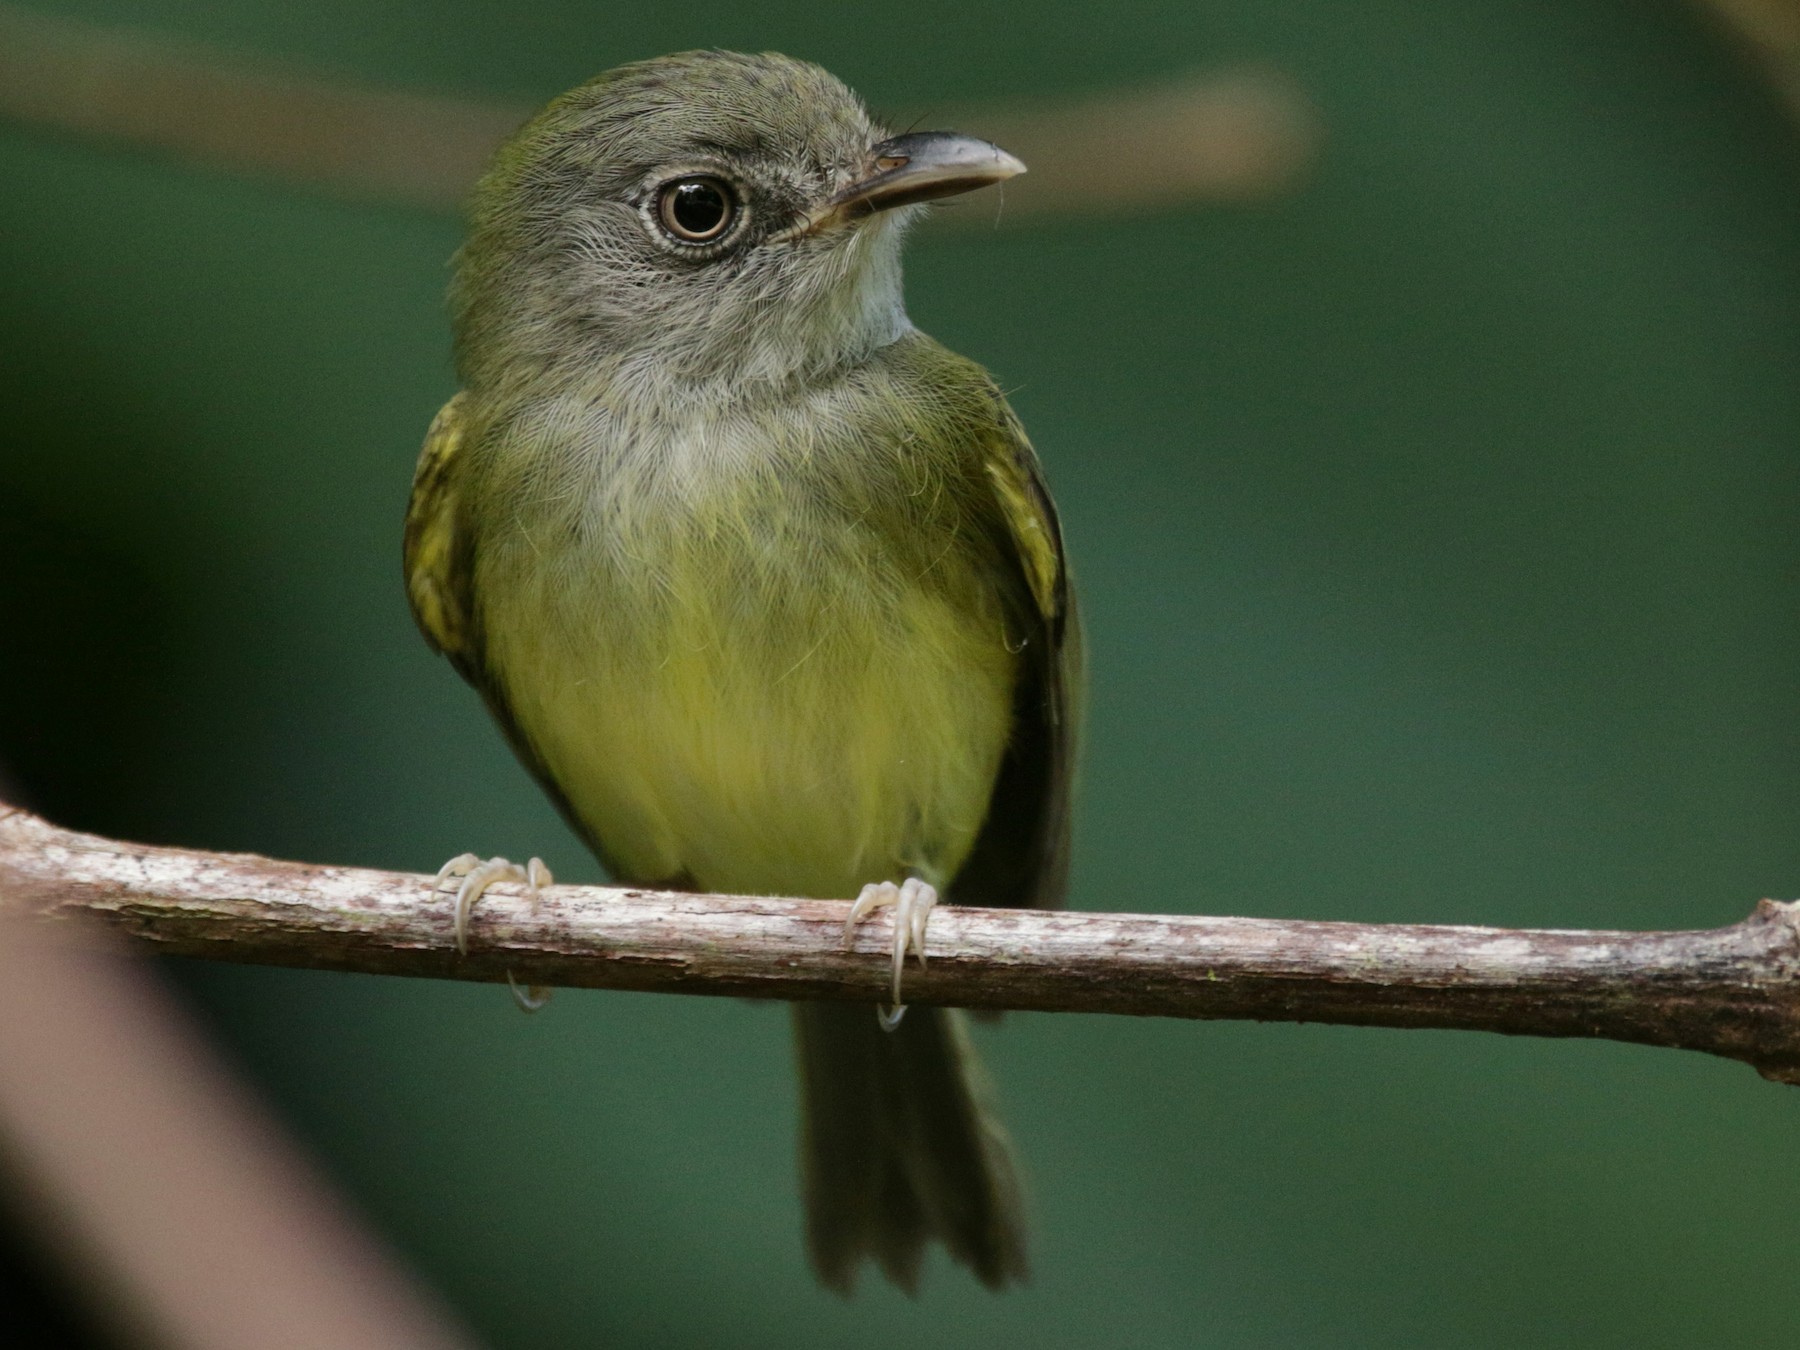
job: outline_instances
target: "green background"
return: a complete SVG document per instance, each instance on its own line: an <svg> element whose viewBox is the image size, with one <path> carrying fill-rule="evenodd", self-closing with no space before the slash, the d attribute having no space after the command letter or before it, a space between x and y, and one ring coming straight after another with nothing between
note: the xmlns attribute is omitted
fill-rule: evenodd
<svg viewBox="0 0 1800 1350"><path fill-rule="evenodd" d="M616 62L695 45L781 49L822 62L903 121L941 106L1105 90L1199 66L1263 59L1301 79L1327 127L1318 172L1277 204L921 231L907 273L914 320L1010 387L1057 489L1089 619L1094 688L1074 891L1081 908L1564 926L1712 926L1800 888L1800 461L1800 153L1781 108L1698 12L1668 0L1502 2L924 0L898 11L794 1L615 7L551 0L98 2L55 6L396 85L538 101ZM1435 1033L1019 1015L981 1036L1034 1184L1035 1284L996 1299L936 1256L916 1301L870 1281L850 1303L815 1289L800 1251L786 1018L736 1001L568 992L531 1020L490 987L185 964L171 969L213 1029L378 1226L493 1346L1791 1346L1800 1332L1800 1097L1728 1062L1650 1049ZM416 637L399 586L398 524L423 427L452 388L442 295L457 222L112 153L1 126L0 148L0 764L62 822L162 841L424 870L465 849L547 857L565 880L599 875L508 755L475 698Z"/></svg>

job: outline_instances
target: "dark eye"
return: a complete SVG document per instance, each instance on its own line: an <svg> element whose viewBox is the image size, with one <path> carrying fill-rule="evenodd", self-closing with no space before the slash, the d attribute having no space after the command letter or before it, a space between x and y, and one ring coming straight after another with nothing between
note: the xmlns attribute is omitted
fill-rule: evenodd
<svg viewBox="0 0 1800 1350"><path fill-rule="evenodd" d="M678 240L691 243L705 243L721 237L730 227L738 212L737 196L729 184L715 177L692 177L676 180L664 185L659 191L658 215L663 228Z"/></svg>

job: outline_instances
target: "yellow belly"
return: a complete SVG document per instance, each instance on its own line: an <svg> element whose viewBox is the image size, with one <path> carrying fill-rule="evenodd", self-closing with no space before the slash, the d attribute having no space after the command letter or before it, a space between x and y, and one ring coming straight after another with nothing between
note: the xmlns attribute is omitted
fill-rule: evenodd
<svg viewBox="0 0 1800 1350"><path fill-rule="evenodd" d="M929 585L885 566L855 523L790 517L777 506L745 517L741 501L728 521L686 511L665 514L582 558L565 557L554 572L534 563L531 549L513 550L502 586L484 581L484 593L509 597L485 613L489 663L525 736L569 803L626 879L648 882L685 876L706 890L827 897L852 897L861 885L914 872L943 884L966 857L984 816L1010 724L1015 665L1000 616L979 578L933 575Z"/></svg>

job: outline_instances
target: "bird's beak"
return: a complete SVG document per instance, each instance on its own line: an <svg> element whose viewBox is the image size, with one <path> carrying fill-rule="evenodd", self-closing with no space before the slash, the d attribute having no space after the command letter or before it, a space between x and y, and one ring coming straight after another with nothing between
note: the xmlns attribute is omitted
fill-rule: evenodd
<svg viewBox="0 0 1800 1350"><path fill-rule="evenodd" d="M962 193L1004 181L1027 171L1019 159L987 141L950 133L928 132L903 135L879 143L870 150L870 171L836 195L831 205L841 210L863 214Z"/></svg>
<svg viewBox="0 0 1800 1350"><path fill-rule="evenodd" d="M881 211L959 194L1004 181L1027 171L1022 161L987 141L952 133L926 132L893 137L871 147L867 171L820 206L793 234L810 234L834 224L847 223Z"/></svg>

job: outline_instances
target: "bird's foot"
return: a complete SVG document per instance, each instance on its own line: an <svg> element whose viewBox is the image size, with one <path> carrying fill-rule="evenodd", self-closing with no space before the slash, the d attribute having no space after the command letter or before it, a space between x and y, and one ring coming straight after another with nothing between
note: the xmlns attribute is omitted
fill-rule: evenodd
<svg viewBox="0 0 1800 1350"><path fill-rule="evenodd" d="M852 906L845 923L844 944L849 946L855 927L879 908L893 907L892 978L893 1003L891 1007L878 1009L878 1017L884 1029L891 1031L898 1026L906 1010L901 998L902 979L906 955L909 949L917 955L921 969L926 967L925 940L929 916L939 899L936 888L917 878L910 878L900 885L888 882L866 885Z"/></svg>
<svg viewBox="0 0 1800 1350"><path fill-rule="evenodd" d="M554 884L553 875L540 858L534 857L523 867L502 857L483 859L473 853L465 853L447 861L437 875L433 890L441 890L446 880L459 880L455 901L454 932L458 953L466 956L468 925L473 907L490 885L502 882L519 883L526 885L528 897L535 906L540 889ZM552 990L541 986L520 986L508 971L508 982L516 1004L525 1012L535 1012L548 1003Z"/></svg>

